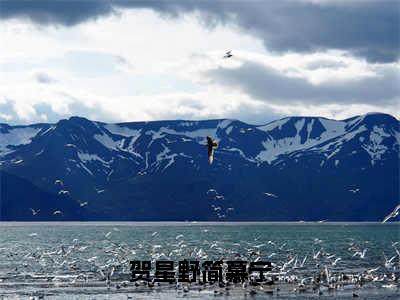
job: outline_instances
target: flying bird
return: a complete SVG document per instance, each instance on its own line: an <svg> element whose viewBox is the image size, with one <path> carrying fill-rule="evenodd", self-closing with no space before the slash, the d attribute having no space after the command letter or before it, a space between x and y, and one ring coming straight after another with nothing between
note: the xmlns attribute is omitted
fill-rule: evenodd
<svg viewBox="0 0 400 300"><path fill-rule="evenodd" d="M269 197L278 198L278 196L272 193L271 193L266 192L262 193Z"/></svg>
<svg viewBox="0 0 400 300"><path fill-rule="evenodd" d="M62 180L58 179L56 180L55 180L54 184L57 185L63 186L64 184Z"/></svg>
<svg viewBox="0 0 400 300"><path fill-rule="evenodd" d="M365 256L367 249L365 249L361 252L360 250L354 253L353 256L353 257L358 256L363 259L365 258Z"/></svg>
<svg viewBox="0 0 400 300"><path fill-rule="evenodd" d="M332 266L336 266L337 264L341 259L340 257L338 258L336 258L335 261L332 262Z"/></svg>
<svg viewBox="0 0 400 300"><path fill-rule="evenodd" d="M216 141L214 140L209 136L207 136L208 155L208 160L210 165L212 164L213 160L214 153L214 149L218 147L218 145Z"/></svg>
<svg viewBox="0 0 400 300"><path fill-rule="evenodd" d="M226 54L222 57L226 59L231 57L234 55L230 53L233 51L231 50L227 51Z"/></svg>
<svg viewBox="0 0 400 300"><path fill-rule="evenodd" d="M209 189L207 192L207 194L211 193L218 194L216 190L214 189Z"/></svg>
<svg viewBox="0 0 400 300"><path fill-rule="evenodd" d="M387 222L389 219L394 218L399 215L400 205L400 204L398 205L397 205L393 211L388 215L386 216L382 222L383 223Z"/></svg>
<svg viewBox="0 0 400 300"><path fill-rule="evenodd" d="M40 211L40 209L36 210L35 210L32 208L30 208L31 211L33 216L37 215Z"/></svg>
<svg viewBox="0 0 400 300"><path fill-rule="evenodd" d="M377 271L379 268L380 270L380 266L377 267L366 271L369 275L370 274Z"/></svg>
<svg viewBox="0 0 400 300"><path fill-rule="evenodd" d="M354 189L349 189L350 192L354 193L358 193L360 189L358 188Z"/></svg>
<svg viewBox="0 0 400 300"><path fill-rule="evenodd" d="M398 255L395 255L389 259L386 256L384 252L383 254L385 261L385 268L389 269L393 267L394 263L393 261L396 257Z"/></svg>

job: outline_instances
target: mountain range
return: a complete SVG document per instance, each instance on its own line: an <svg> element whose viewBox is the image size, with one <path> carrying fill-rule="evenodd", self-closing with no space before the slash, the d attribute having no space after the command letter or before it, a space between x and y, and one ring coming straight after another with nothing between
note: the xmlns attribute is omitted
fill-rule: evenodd
<svg viewBox="0 0 400 300"><path fill-rule="evenodd" d="M52 221L69 220L134 221L217 221L381 221L399 202L399 174L400 122L390 114L370 113L343 120L334 120L318 117L288 117L259 126L230 119L195 121L177 120L110 124L93 121L80 117L72 117L53 124L46 123L18 126L0 124L0 220ZM207 162L206 135L212 136L218 143L213 164Z"/></svg>

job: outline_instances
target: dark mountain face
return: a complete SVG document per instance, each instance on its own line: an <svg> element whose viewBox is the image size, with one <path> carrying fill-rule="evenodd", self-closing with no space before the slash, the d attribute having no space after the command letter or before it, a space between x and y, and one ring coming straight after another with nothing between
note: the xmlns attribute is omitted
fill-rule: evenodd
<svg viewBox="0 0 400 300"><path fill-rule="evenodd" d="M72 201L68 194L55 194L49 193L43 190L24 179L0 170L0 190L1 194L0 209L0 216L2 221L37 221L38 219L44 221L51 221L55 219L60 220L78 220L86 218L85 211L80 210L80 205L76 201Z"/></svg>
<svg viewBox="0 0 400 300"><path fill-rule="evenodd" d="M310 117L291 117L272 122L263 126L250 125L237 120L167 121L107 124L76 117L53 124L40 124L25 126L11 126L0 123L0 169L3 174L1 196L1 220L28 220L73 220L322 220L380 221L399 203L399 147L400 139L399 120L384 114L368 114L341 121ZM219 145L215 152L213 165L208 165L206 135L214 137ZM30 208L42 210L33 216ZM56 209L63 210L62 214L52 214Z"/></svg>

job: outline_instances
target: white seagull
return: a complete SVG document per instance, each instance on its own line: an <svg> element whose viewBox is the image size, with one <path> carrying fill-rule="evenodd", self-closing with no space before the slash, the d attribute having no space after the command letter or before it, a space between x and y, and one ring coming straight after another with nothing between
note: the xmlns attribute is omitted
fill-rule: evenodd
<svg viewBox="0 0 400 300"><path fill-rule="evenodd" d="M383 223L387 222L389 219L394 218L399 215L400 205L400 204L398 205L397 205L393 211L388 215L386 216L382 222Z"/></svg>
<svg viewBox="0 0 400 300"><path fill-rule="evenodd" d="M57 185L63 186L64 184L62 180L58 179L56 180L55 180L54 184Z"/></svg>
<svg viewBox="0 0 400 300"><path fill-rule="evenodd" d="M395 255L389 259L386 256L384 252L383 254L385 261L385 268L389 269L393 267L394 263L393 261L396 257L398 255Z"/></svg>
<svg viewBox="0 0 400 300"><path fill-rule="evenodd" d="M30 208L31 211L33 216L37 215L40 211L40 209L36 210L35 210L32 208Z"/></svg>
<svg viewBox="0 0 400 300"><path fill-rule="evenodd" d="M353 255L353 257L356 256L360 256L361 259L364 259L365 257L365 256L367 249L364 249L362 252L360 251L355 252Z"/></svg>
<svg viewBox="0 0 400 300"><path fill-rule="evenodd" d="M278 196L272 193L271 193L266 192L262 193L269 197L278 198Z"/></svg>
<svg viewBox="0 0 400 300"><path fill-rule="evenodd" d="M336 258L335 261L332 262L332 266L336 266L337 264L341 259L340 257L338 258Z"/></svg>
<svg viewBox="0 0 400 300"><path fill-rule="evenodd" d="M210 189L206 192L208 193L206 194L213 193L217 194L217 191L214 189Z"/></svg>

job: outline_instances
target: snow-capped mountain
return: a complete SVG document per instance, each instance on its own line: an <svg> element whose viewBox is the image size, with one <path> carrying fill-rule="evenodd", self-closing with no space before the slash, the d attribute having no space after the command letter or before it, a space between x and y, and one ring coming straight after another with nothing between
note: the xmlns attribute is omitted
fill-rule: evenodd
<svg viewBox="0 0 400 300"><path fill-rule="evenodd" d="M0 123L0 169L3 175L1 195L1 219L48 220L70 219L105 220L373 220L381 220L399 201L399 150L400 138L399 121L390 115L374 113L339 121L313 117L289 117L260 126L251 125L237 120L171 121L140 122L108 124L75 117L52 124L37 124L25 126L11 126ZM215 152L214 163L208 166L206 140L207 135L214 137L219 145ZM57 208L63 213L52 215ZM40 212L33 215L31 208Z"/></svg>

